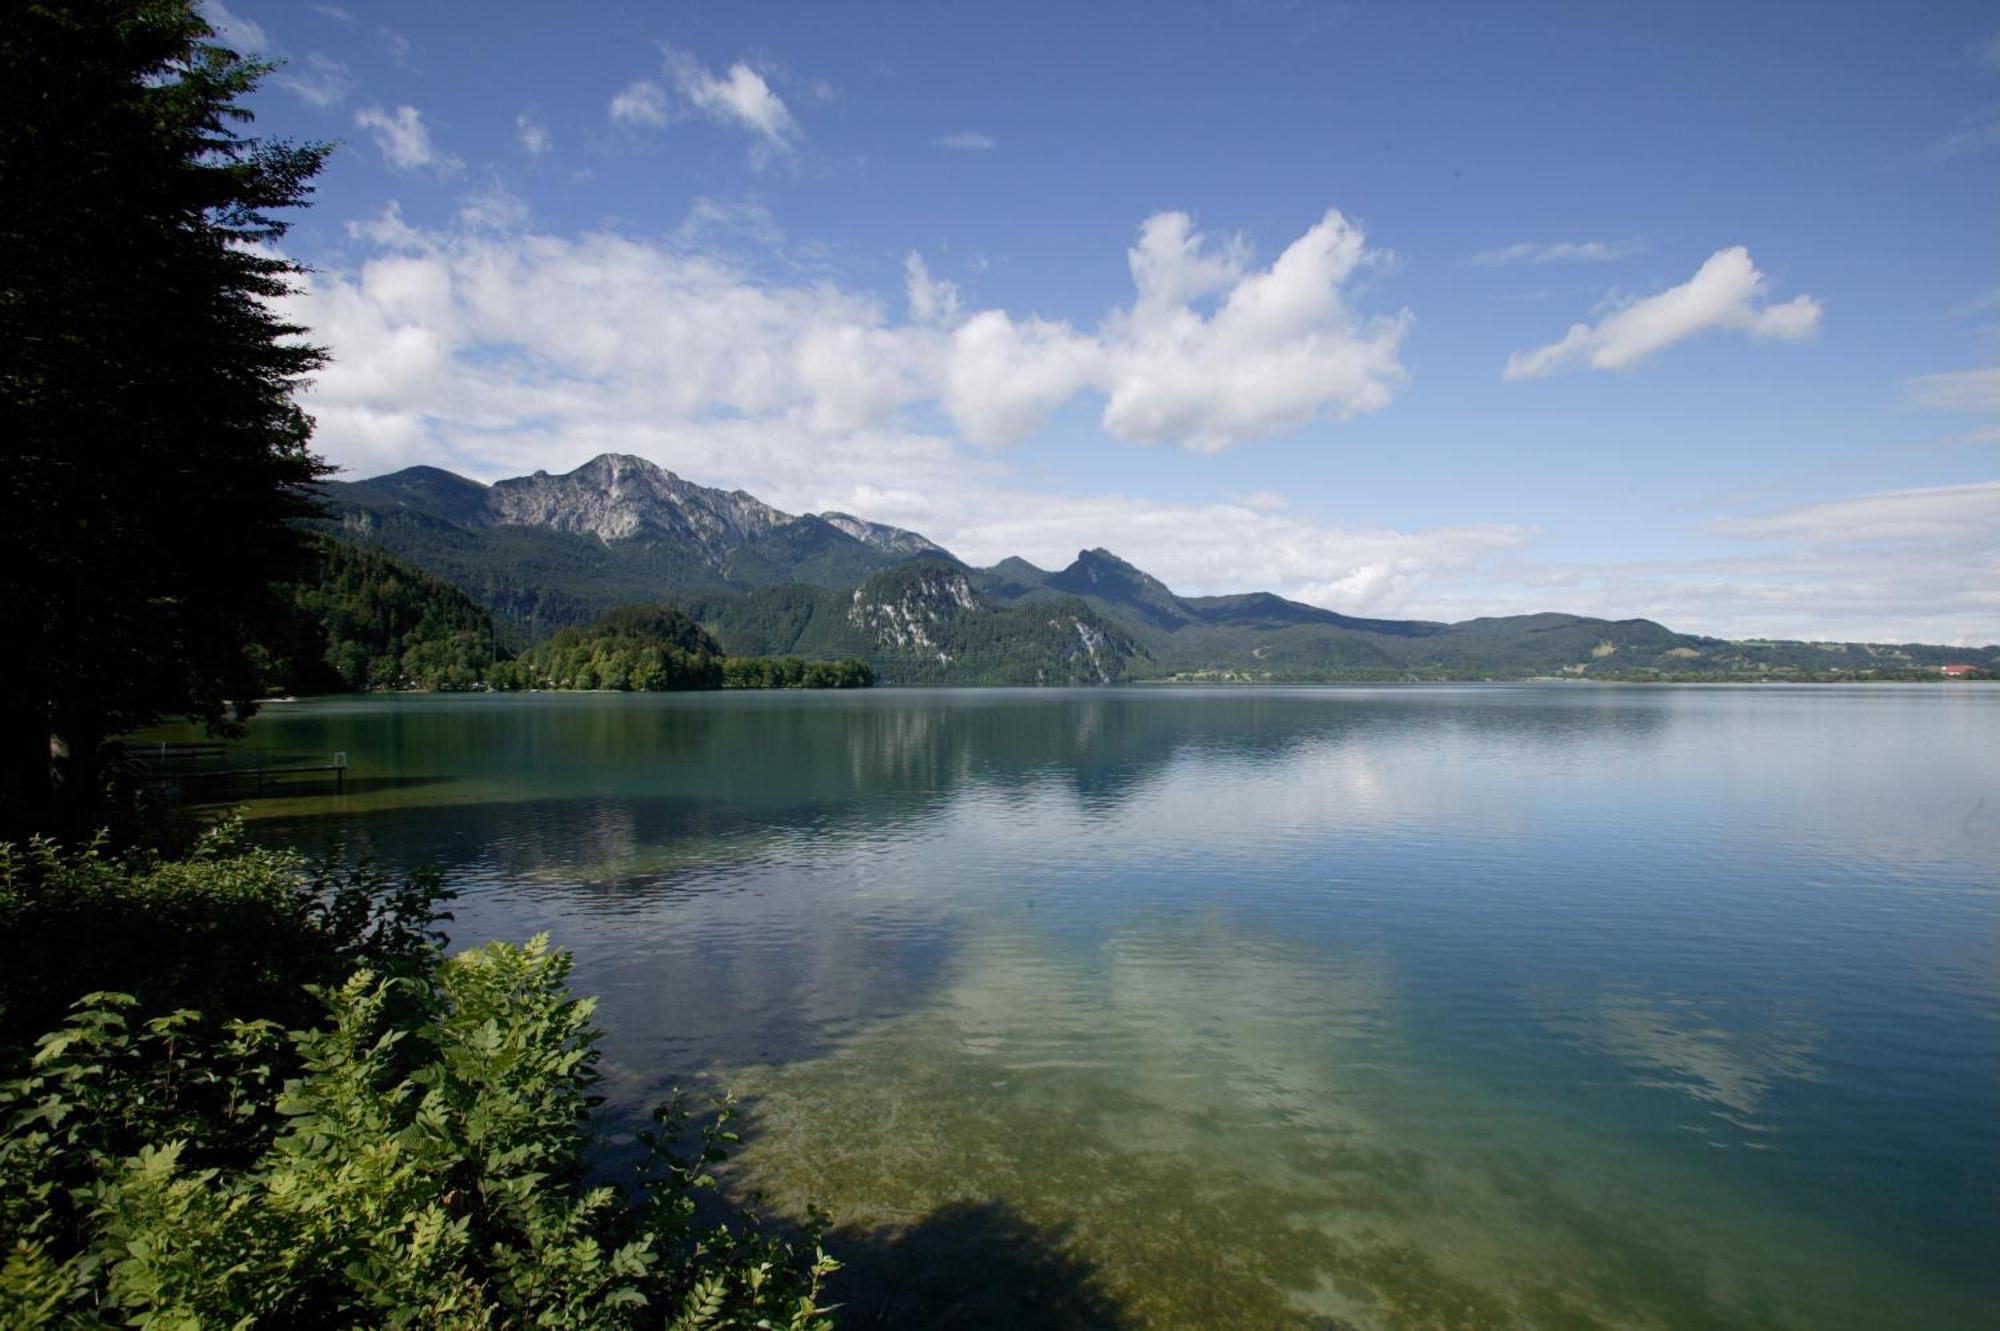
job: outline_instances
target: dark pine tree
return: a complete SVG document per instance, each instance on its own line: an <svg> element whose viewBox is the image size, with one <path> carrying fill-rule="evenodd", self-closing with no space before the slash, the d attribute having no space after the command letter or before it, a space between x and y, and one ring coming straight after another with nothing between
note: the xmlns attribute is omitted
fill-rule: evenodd
<svg viewBox="0 0 2000 1331"><path fill-rule="evenodd" d="M99 753L106 738L166 716L188 715L224 731L241 719L258 681L252 645L284 612L272 586L302 572L309 556L295 522L312 511L312 484L327 469L308 449L310 426L292 391L323 357L269 302L287 292L300 270L270 248L287 227L275 214L305 202L328 147L251 138L241 100L271 67L220 49L187 0L34 0L6 5L0 17L0 443L0 614L9 643L0 656L0 834L88 825L101 792Z"/></svg>

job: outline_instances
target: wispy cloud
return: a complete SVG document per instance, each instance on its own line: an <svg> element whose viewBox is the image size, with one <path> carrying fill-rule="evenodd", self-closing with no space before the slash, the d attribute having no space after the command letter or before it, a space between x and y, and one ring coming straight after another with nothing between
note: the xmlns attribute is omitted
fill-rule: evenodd
<svg viewBox="0 0 2000 1331"><path fill-rule="evenodd" d="M931 140L934 146L957 150L978 151L991 151L997 149L998 143L994 137L982 131L961 131L945 135Z"/></svg>
<svg viewBox="0 0 2000 1331"><path fill-rule="evenodd" d="M1930 374L1907 379L1905 386L1911 401L1921 407L1935 410L2000 415L2000 366Z"/></svg>
<svg viewBox="0 0 2000 1331"><path fill-rule="evenodd" d="M921 255L912 249L905 256L906 299L911 320L920 324L950 322L956 317L961 302L957 285L949 281L932 277Z"/></svg>
<svg viewBox="0 0 2000 1331"><path fill-rule="evenodd" d="M351 71L347 65L316 51L309 54L303 63L288 64L274 76L274 83L313 105L324 108L338 104L346 98L354 83Z"/></svg>
<svg viewBox="0 0 2000 1331"><path fill-rule="evenodd" d="M1679 630L1728 638L1773 637L1814 641L2000 643L2000 482L1988 482L1857 494L1711 521L1710 531L1738 547L1729 553L1693 558L1559 564L1520 560L1430 581L1399 607L1399 613L1442 619L1554 609L1614 618L1647 617Z"/></svg>
<svg viewBox="0 0 2000 1331"><path fill-rule="evenodd" d="M525 199L495 181L463 198L459 212L459 225L471 232L514 232L526 227L532 213Z"/></svg>
<svg viewBox="0 0 2000 1331"><path fill-rule="evenodd" d="M1780 304L1760 303L1769 285L1740 245L1716 252L1686 282L1656 294L1624 303L1594 324L1575 323L1559 341L1510 356L1503 374L1508 381L1540 377L1581 364L1599 370L1628 370L1668 347L1703 332L1720 329L1742 331L1758 339L1796 341L1815 335L1822 311L1818 301L1808 294Z"/></svg>
<svg viewBox="0 0 2000 1331"><path fill-rule="evenodd" d="M1495 267L1522 265L1539 265L1562 262L1609 262L1643 252L1646 246L1642 238L1612 241L1552 242L1547 243L1523 242L1480 252L1471 256L1469 262L1476 266Z"/></svg>
<svg viewBox="0 0 2000 1331"><path fill-rule="evenodd" d="M222 45L244 55L256 55L265 53L270 49L271 43L264 29L255 21L232 12L221 0L203 0L198 6L198 12L214 32L216 40Z"/></svg>
<svg viewBox="0 0 2000 1331"><path fill-rule="evenodd" d="M552 149L553 143L550 133L538 115L532 111L525 111L515 117L516 142L530 157L540 157Z"/></svg>
<svg viewBox="0 0 2000 1331"><path fill-rule="evenodd" d="M2000 116L1966 121L1958 130L1931 144L1924 152L1923 157L1933 165L1940 165L1958 157L1982 151L2000 145Z"/></svg>
<svg viewBox="0 0 2000 1331"><path fill-rule="evenodd" d="M384 26L378 29L378 34L394 63L403 68L414 70L411 58L413 48L410 40L399 31Z"/></svg>
<svg viewBox="0 0 2000 1331"><path fill-rule="evenodd" d="M648 79L634 81L614 95L609 104L608 115L612 123L633 126L657 127L664 126L669 118L666 89L658 82Z"/></svg>
<svg viewBox="0 0 2000 1331"><path fill-rule="evenodd" d="M356 111L355 123L358 127L368 129L387 163L395 169L407 171L428 170L442 176L455 175L464 168L461 159L437 148L419 110L411 105L400 105L392 113L377 104Z"/></svg>
<svg viewBox="0 0 2000 1331"><path fill-rule="evenodd" d="M1885 491L1798 506L1774 513L1718 520L1716 530L1728 535L1758 539L1803 538L1821 546L1913 541L1942 542L2000 541L2000 480L1966 484Z"/></svg>

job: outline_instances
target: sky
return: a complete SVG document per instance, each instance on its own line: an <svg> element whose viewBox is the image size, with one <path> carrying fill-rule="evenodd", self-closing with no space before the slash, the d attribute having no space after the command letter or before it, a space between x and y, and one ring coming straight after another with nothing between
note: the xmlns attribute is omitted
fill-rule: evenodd
<svg viewBox="0 0 2000 1331"><path fill-rule="evenodd" d="M424 463L490 481L622 451L795 512L837 510L918 530L976 564L1015 554L1051 568L1102 545L1190 595L1264 589L1351 614L1446 619L1551 610L1631 618L1727 637L2000 642L2000 13L1989 4L1029 4L386 4L205 0L223 43L281 66L250 99L255 133L338 144L282 249L312 270L287 307L333 358L304 394L320 451L351 479Z"/></svg>

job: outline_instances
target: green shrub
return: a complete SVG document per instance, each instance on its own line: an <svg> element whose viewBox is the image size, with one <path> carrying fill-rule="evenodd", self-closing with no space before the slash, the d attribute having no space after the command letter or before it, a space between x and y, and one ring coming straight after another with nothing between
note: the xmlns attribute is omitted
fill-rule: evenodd
<svg viewBox="0 0 2000 1331"><path fill-rule="evenodd" d="M314 1021L321 1009L306 987L337 984L359 967L402 974L429 963L447 897L435 872L420 871L399 882L367 867L310 866L294 853L250 846L239 822L209 829L181 859L143 852L114 857L102 837L73 853L42 837L23 847L0 843L0 1065L58 1023L76 999L93 991L129 992L150 1015L186 1008L295 1025Z"/></svg>
<svg viewBox="0 0 2000 1331"><path fill-rule="evenodd" d="M825 1328L819 1284L835 1265L817 1249L817 1229L797 1248L739 1213L720 1223L697 1222L697 1200L717 1186L707 1170L730 1141L727 1105L697 1132L681 1099L660 1110L629 1183L594 1183L585 1169L598 1060L591 1002L569 994L570 958L539 937L521 948L496 942L446 959L434 939L435 881L395 887L307 875L294 858L245 848L227 832L184 863L110 861L98 850L0 849L13 918L65 920L54 899L68 886L96 907L119 906L157 930L150 964L122 941L93 964L131 960L153 995L89 992L0 1092L0 1318L6 1327L744 1327ZM165 964L184 925L213 958L219 921L272 921L300 955L242 985ZM368 964L306 992L317 1018L288 1031L277 1019L159 1007L162 996L199 991L271 1000L316 937L326 949L317 966L359 956Z"/></svg>

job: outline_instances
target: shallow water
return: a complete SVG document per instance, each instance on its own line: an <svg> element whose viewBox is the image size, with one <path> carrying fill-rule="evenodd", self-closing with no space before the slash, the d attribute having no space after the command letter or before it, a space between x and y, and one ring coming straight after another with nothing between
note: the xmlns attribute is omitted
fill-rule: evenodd
<svg viewBox="0 0 2000 1331"><path fill-rule="evenodd" d="M355 769L344 793L311 786L251 801L259 834L367 847L387 863L439 862L458 891L458 939L550 932L578 956L578 986L601 995L615 1108L629 1111L676 1085L727 1084L747 1099L746 1144L730 1179L791 1208L812 1197L838 1216L851 1323L919 1326L1852 1327L1990 1325L2000 1281L2000 687L1704 688L1571 686L377 698L271 706L248 742L290 755L348 752Z"/></svg>

